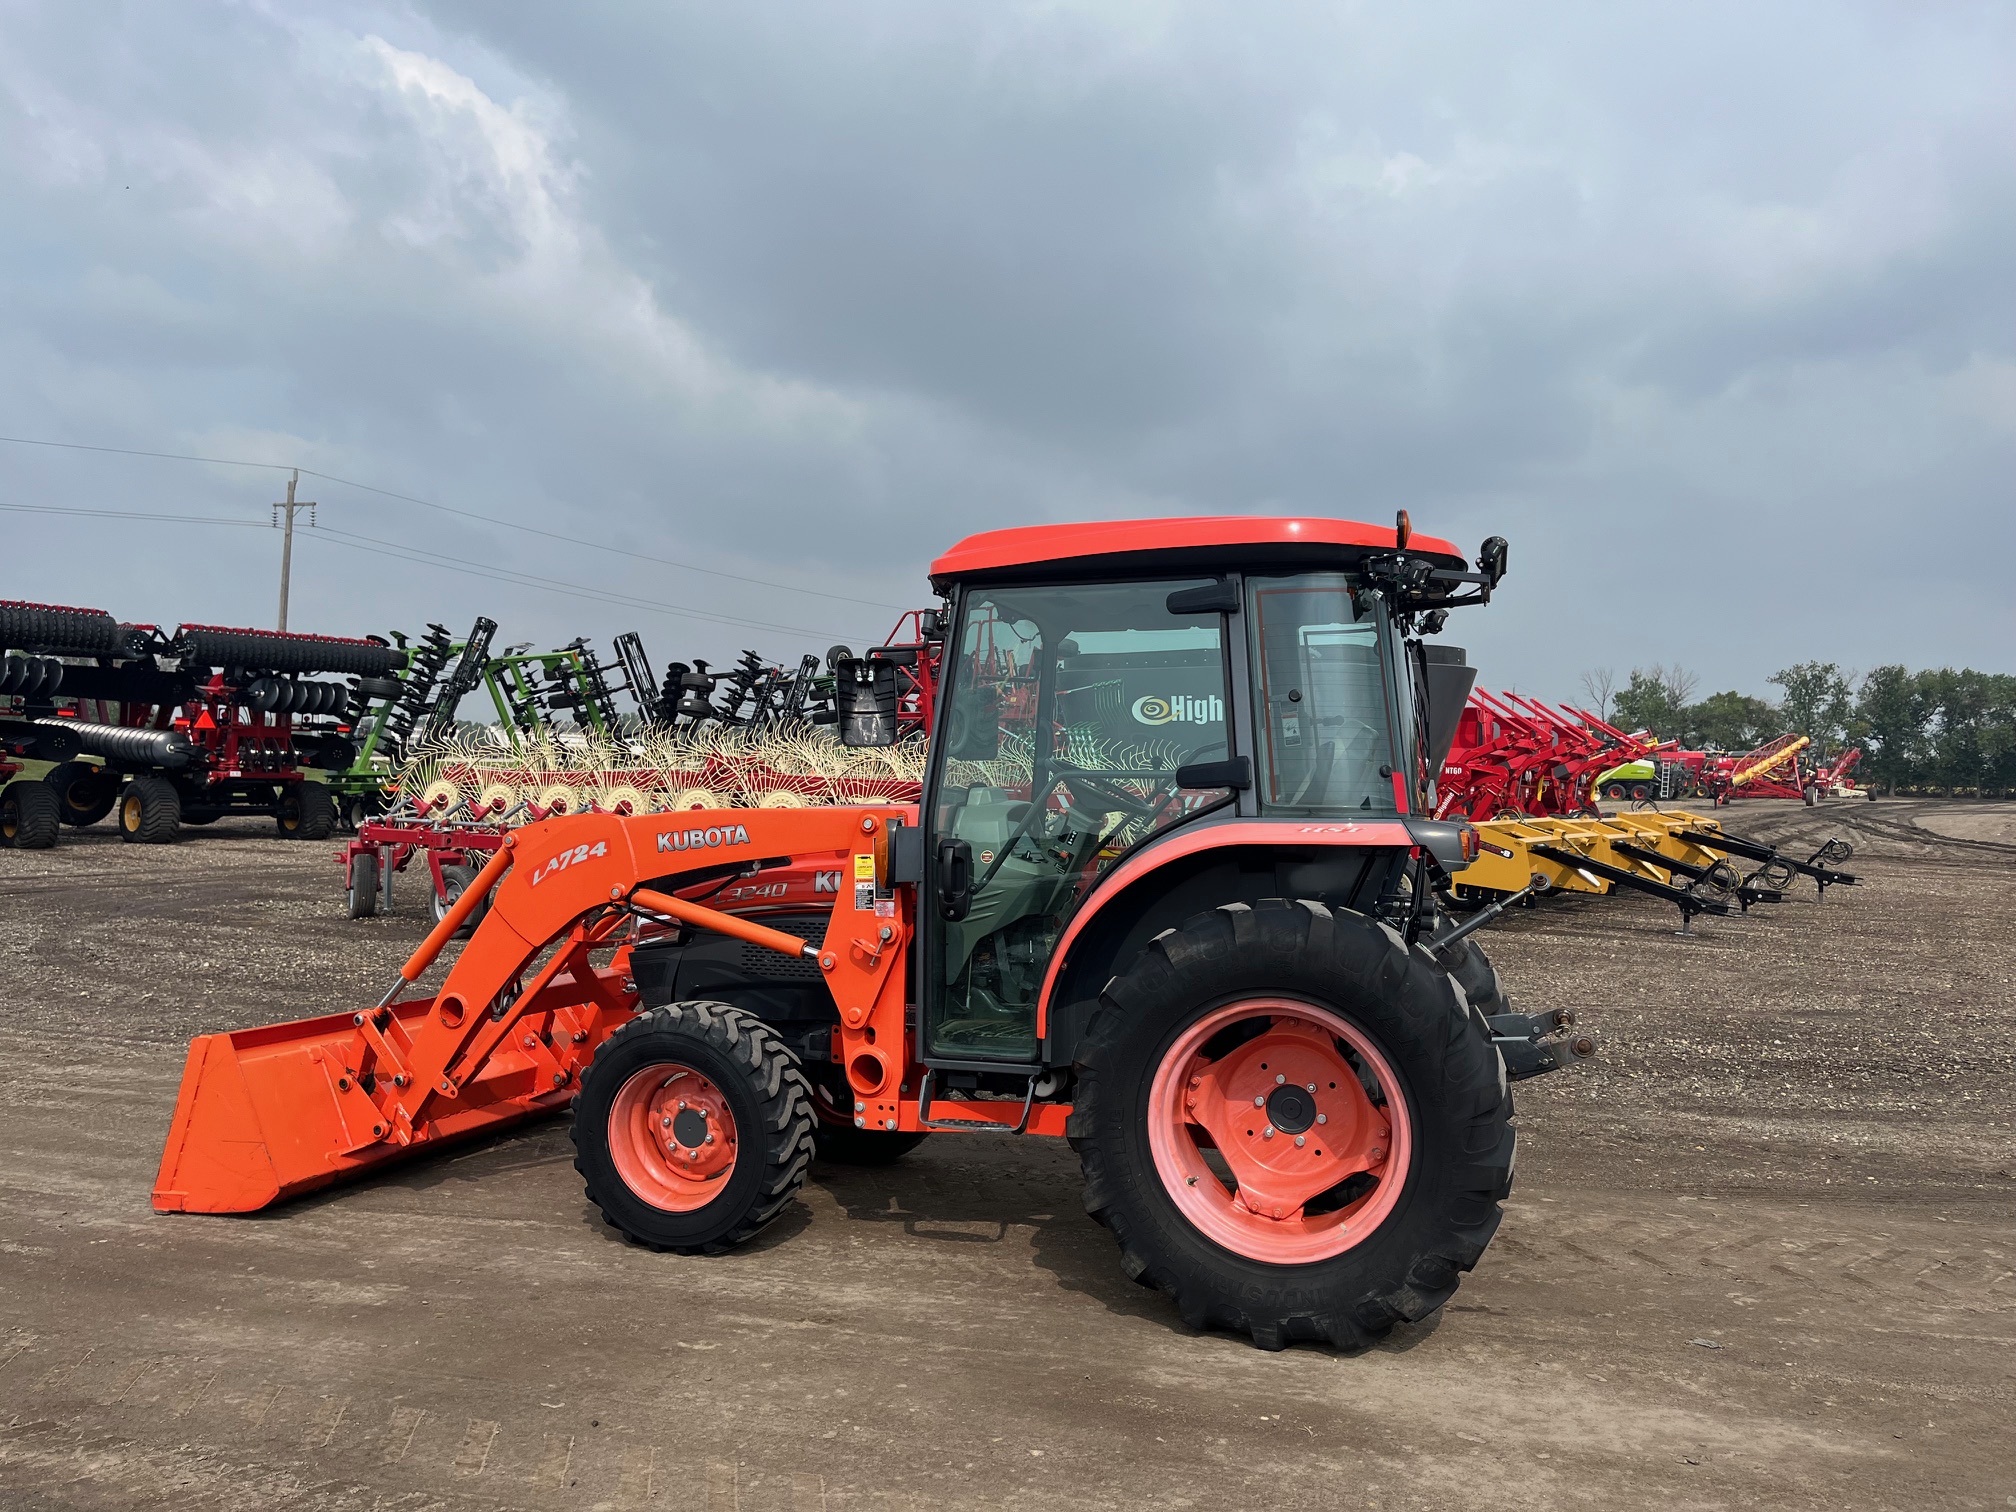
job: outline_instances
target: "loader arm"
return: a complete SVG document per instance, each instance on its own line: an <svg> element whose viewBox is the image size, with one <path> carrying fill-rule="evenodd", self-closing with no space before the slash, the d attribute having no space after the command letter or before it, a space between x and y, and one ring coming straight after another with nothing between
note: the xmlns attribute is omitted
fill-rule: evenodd
<svg viewBox="0 0 2016 1512"><path fill-rule="evenodd" d="M914 923L911 898L888 875L889 832L916 819L912 809L854 807L683 812L629 816L597 813L556 818L513 831L377 1004L309 1020L199 1037L191 1045L153 1200L161 1211L244 1212L369 1170L417 1149L479 1135L568 1106L597 1047L636 1012L637 991L627 972L627 948L640 918L672 919L816 961L835 1003L843 1061L857 1098L893 1118L904 1070L904 964ZM825 941L820 945L676 897L681 876L740 861L750 864L833 857L852 880L836 897ZM406 996L485 896L490 908L431 995Z"/></svg>

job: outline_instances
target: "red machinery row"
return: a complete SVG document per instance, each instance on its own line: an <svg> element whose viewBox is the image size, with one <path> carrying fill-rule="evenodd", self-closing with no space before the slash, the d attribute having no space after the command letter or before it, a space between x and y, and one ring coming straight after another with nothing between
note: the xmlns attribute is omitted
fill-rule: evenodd
<svg viewBox="0 0 2016 1512"><path fill-rule="evenodd" d="M1512 693L1495 695L1480 689L1471 694L1438 781L1437 816L1478 821L1511 815L1570 816L1593 813L1599 795L1637 801L1706 798L1721 806L1734 797L1775 797L1813 802L1821 796L1858 796L1851 774L1862 753L1853 747L1822 764L1809 759L1810 738L1787 733L1750 752L1735 754L1686 750L1649 732L1627 732L1574 705L1553 705Z"/></svg>

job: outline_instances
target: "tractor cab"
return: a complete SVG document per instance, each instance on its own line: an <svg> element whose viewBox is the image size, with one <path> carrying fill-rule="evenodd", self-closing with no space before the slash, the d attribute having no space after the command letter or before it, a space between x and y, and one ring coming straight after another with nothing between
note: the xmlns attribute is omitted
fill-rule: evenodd
<svg viewBox="0 0 2016 1512"><path fill-rule="evenodd" d="M1432 777L1440 763L1426 711L1434 676L1407 636L1451 602L1482 599L1503 569L1503 541L1491 543L1475 572L1449 543L1397 532L1332 520L1235 518L1022 528L968 538L933 565L932 582L947 601L938 716L920 814L925 893L937 906L919 911L923 1059L950 1077L1069 1062L1091 978L1082 962L1111 965L1129 936L1141 938L1226 891L1273 895L1283 861L1324 890L1364 906L1391 895L1411 841L1392 826L1433 810ZM1089 938L1074 928L1125 864L1152 855L1181 829L1194 830L1201 860L1163 872ZM1312 844L1327 829L1327 839L1397 833L1401 846L1340 859L1334 845ZM875 721L849 719L843 698L842 730L874 739ZM1045 1014L1046 986L1079 994ZM1058 972L1068 934L1080 970ZM1435 657L1435 671L1461 666L1461 652Z"/></svg>

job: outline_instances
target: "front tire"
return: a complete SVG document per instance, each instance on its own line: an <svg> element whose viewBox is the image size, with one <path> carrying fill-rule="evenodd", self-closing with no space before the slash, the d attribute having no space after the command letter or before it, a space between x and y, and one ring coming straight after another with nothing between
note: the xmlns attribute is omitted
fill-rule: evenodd
<svg viewBox="0 0 2016 1512"><path fill-rule="evenodd" d="M801 1187L813 1154L811 1093L796 1058L761 1020L728 1004L682 1001L643 1012L602 1043L586 1073L574 1109L575 1165L593 1202L612 1226L632 1243L687 1254L719 1253L749 1238L779 1215Z"/></svg>
<svg viewBox="0 0 2016 1512"><path fill-rule="evenodd" d="M1447 976L1378 921L1304 900L1216 908L1159 937L1106 989L1087 1029L1070 1135L1084 1162L1087 1210L1113 1231L1130 1277L1170 1293L1186 1323L1244 1331L1263 1349L1311 1338L1356 1348L1440 1308L1489 1243L1511 1182L1514 1143L1501 1060Z"/></svg>

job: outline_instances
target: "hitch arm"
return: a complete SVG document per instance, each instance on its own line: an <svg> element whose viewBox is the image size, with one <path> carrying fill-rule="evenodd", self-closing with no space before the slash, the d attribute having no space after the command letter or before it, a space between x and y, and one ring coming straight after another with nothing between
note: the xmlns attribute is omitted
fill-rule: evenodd
<svg viewBox="0 0 2016 1512"><path fill-rule="evenodd" d="M1506 909L1530 897L1548 891L1551 885L1543 875L1534 874L1526 887L1497 899L1473 915L1459 926L1445 933L1434 936L1427 942L1432 950L1440 955L1450 947L1494 922Z"/></svg>

